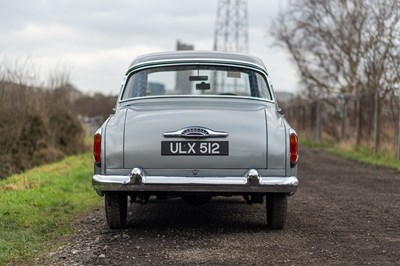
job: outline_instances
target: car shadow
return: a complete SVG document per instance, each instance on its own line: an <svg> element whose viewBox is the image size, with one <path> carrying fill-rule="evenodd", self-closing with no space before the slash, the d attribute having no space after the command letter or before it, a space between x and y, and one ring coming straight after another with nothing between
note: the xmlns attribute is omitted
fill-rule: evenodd
<svg viewBox="0 0 400 266"><path fill-rule="evenodd" d="M166 200L151 200L143 206L136 204L129 205L128 228L137 231L157 231L162 232L168 230L190 231L194 230L212 234L224 232L261 231L267 230L266 219L265 204L257 204L249 205L240 197L218 197L205 204L199 205L192 205L185 202L179 198Z"/></svg>

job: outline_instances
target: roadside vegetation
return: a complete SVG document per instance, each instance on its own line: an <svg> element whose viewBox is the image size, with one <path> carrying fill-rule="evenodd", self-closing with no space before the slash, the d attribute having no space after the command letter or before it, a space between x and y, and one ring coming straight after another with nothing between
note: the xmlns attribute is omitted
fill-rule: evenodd
<svg viewBox="0 0 400 266"><path fill-rule="evenodd" d="M393 165L397 165L388 155L396 156L400 161L400 4L400 0L349 0L337 1L317 0L313 1L303 0L292 1L276 18L270 32L276 39L278 45L288 52L300 75L300 84L301 92L283 105L287 119L298 133L317 142L336 142L335 150L339 147L348 146L355 149L350 155L375 164L378 160ZM376 157L371 157L365 147L369 148Z"/></svg>
<svg viewBox="0 0 400 266"><path fill-rule="evenodd" d="M339 143L331 142L320 143L309 140L300 140L300 155L301 153L301 146L308 147L317 148L325 151L331 154L347 159L354 160L372 165L385 167L393 169L400 171L400 160L396 159L393 155L388 152L384 151L380 151L378 154L374 155L370 148L365 147L361 147L356 149L352 146Z"/></svg>
<svg viewBox="0 0 400 266"><path fill-rule="evenodd" d="M92 96L86 95L79 91L70 81L68 72L64 70L54 72L49 74L46 81L36 73L34 65L29 59L23 60L5 58L0 58L0 166L0 180L12 174L21 173L36 166L52 162L58 161L67 156L81 153L88 149L88 145L84 145L84 134L89 134L105 120L112 111L116 101L116 97L103 95L98 93ZM94 124L92 118L96 118ZM92 121L88 126L88 122Z"/></svg>
<svg viewBox="0 0 400 266"><path fill-rule="evenodd" d="M116 97L98 95L90 96L83 94L70 83L68 72L56 70L48 75L46 82L36 73L34 64L29 60L10 59L5 56L0 60L0 211L0 265L10 264L17 265L34 264L34 258L39 257L62 241L60 237L68 234L71 230L71 222L79 216L100 204L101 198L96 195L91 184L93 169L91 154L87 153L92 144L91 130L99 125L92 123L89 128L86 121L94 116L100 125L112 110Z"/></svg>
<svg viewBox="0 0 400 266"><path fill-rule="evenodd" d="M37 167L22 174L14 175L0 181L0 266L8 263L17 265L22 262L27 263L50 249L56 243L60 241L60 236L68 234L71 230L71 222L84 213L100 204L101 199L94 191L91 184L92 166L92 159L89 153L69 157L59 162Z"/></svg>
<svg viewBox="0 0 400 266"><path fill-rule="evenodd" d="M34 68L29 60L13 63L3 59L0 63L0 144L0 179L15 173L20 173L35 166L59 160L66 156L83 152L83 129L72 103L73 95L76 91L69 81L68 74L60 73L49 75L47 84L43 83L35 73Z"/></svg>

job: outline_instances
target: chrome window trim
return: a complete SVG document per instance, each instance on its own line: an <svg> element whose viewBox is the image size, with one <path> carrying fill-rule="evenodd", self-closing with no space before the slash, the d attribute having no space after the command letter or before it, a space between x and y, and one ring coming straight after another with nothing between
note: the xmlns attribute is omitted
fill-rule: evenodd
<svg viewBox="0 0 400 266"><path fill-rule="evenodd" d="M205 98L226 99L238 99L253 100L270 103L276 103L273 101L261 98L252 97L246 96L239 96L219 95L168 95L166 96L148 96L131 98L123 100L120 100L119 103L122 104L128 102L147 99L165 99L170 98L168 99L175 98L201 98L205 99Z"/></svg>
<svg viewBox="0 0 400 266"><path fill-rule="evenodd" d="M167 63L175 64L200 63L220 63L225 65L226 63L230 64L241 65L248 65L262 70L266 72L267 76L268 75L268 71L266 70L265 66L246 61L230 59L226 59L204 58L187 58L185 59L173 59L155 60L138 63L132 66L130 66L126 73L126 75L132 71L133 70L140 67L148 65L150 66L157 65L164 65Z"/></svg>

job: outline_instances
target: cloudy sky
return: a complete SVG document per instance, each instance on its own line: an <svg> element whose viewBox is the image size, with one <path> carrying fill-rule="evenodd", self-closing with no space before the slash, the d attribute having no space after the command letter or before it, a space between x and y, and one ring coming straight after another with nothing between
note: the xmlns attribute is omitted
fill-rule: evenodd
<svg viewBox="0 0 400 266"><path fill-rule="evenodd" d="M7 61L30 59L34 64L36 70L44 79L48 73L56 71L69 71L71 82L83 92L101 92L107 95L118 93L124 72L134 57L144 53L174 50L177 40L194 45L196 50L212 50L217 0L188 1L182 0L116 0L112 1L106 0L0 0L0 60L6 56ZM277 91L297 92L297 73L286 52L276 47L272 47L274 40L268 33L268 28L280 9L285 7L287 1L263 0L248 0L250 53L261 58L268 68Z"/></svg>

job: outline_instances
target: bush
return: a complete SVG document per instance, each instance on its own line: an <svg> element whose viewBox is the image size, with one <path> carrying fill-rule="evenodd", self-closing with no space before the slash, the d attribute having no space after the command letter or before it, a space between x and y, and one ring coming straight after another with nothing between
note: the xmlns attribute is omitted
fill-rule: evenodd
<svg viewBox="0 0 400 266"><path fill-rule="evenodd" d="M62 159L66 155L75 154L83 151L83 130L72 102L69 96L69 91L72 87L66 80L56 83L58 87L54 88L45 88L42 86L33 86L29 78L30 84L21 75L15 74L15 70L6 69L4 65L0 65L0 148L0 179L12 174L21 172L34 166Z"/></svg>

